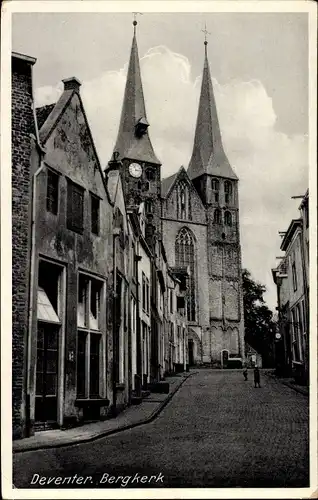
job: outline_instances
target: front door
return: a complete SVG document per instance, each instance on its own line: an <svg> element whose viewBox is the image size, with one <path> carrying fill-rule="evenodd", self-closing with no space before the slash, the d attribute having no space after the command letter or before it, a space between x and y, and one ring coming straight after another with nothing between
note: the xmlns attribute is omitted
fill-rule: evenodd
<svg viewBox="0 0 318 500"><path fill-rule="evenodd" d="M36 387L35 420L37 429L43 429L55 427L57 422L57 397L58 375L58 343L59 325L42 322L38 322L37 343Z"/></svg>

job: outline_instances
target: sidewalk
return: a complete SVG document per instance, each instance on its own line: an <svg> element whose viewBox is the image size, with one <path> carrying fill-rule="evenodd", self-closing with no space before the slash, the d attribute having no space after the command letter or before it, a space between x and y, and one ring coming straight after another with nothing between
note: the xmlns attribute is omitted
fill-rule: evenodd
<svg viewBox="0 0 318 500"><path fill-rule="evenodd" d="M286 386L293 389L293 390L306 396L309 396L309 389L307 386L303 386L296 384L293 378L285 378L276 376L274 372L272 371L266 371L265 374L266 375L274 379L279 383L281 383Z"/></svg>
<svg viewBox="0 0 318 500"><path fill-rule="evenodd" d="M195 372L187 373L185 372L165 379L170 385L169 389L169 394L162 394L152 393L139 405L134 405L127 408L116 417L103 421L87 424L68 430L62 430L58 429L54 430L37 432L34 436L27 438L13 441L13 452L17 453L42 449L62 447L86 442L151 422L161 411L170 400L187 378Z"/></svg>

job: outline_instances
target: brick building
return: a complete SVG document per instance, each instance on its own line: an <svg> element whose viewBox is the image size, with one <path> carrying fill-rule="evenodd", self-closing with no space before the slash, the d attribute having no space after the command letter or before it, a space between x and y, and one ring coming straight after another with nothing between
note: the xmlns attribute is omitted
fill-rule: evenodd
<svg viewBox="0 0 318 500"><path fill-rule="evenodd" d="M32 68L36 60L30 57L13 52L12 57L12 308L12 388L13 398L12 402L13 412L13 437L20 437L24 435L26 422L28 418L25 409L25 362L27 349L30 257L31 200L32 184L30 166L31 150L36 143L36 133L32 85Z"/></svg>
<svg viewBox="0 0 318 500"><path fill-rule="evenodd" d="M207 55L207 44L205 44L204 66L200 99L193 150L188 169L181 167L177 173L165 179L161 179L161 165L154 152L148 131L149 123L147 119L140 70L136 37L136 22L134 22L134 32L118 134L114 150L119 156L123 165L121 172L127 206L135 206L144 200L146 216L146 238L157 257L156 270L160 268L161 241L166 254L168 267L186 267L188 274L188 290L186 298L186 312L190 335L191 347L195 362L222 364L229 357L244 359L244 327L241 273L241 261L238 186L238 179L228 161L223 148ZM161 316L154 307L152 314L153 320L152 328L153 352L160 350L156 342L162 335L157 330L162 328ZM157 294L157 286L154 285L153 294ZM155 358L154 365L159 362Z"/></svg>

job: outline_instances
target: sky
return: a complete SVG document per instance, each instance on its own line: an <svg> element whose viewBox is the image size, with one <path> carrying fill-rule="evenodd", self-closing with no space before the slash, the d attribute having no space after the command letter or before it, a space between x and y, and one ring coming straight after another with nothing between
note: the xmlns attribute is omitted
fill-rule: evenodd
<svg viewBox="0 0 318 500"><path fill-rule="evenodd" d="M138 15L137 37L150 137L156 153L162 163L162 178L174 173L182 165L187 168L192 150L204 54L204 24L208 29L208 53L224 147L233 168L240 179L239 184L242 260L243 266L250 270L254 279L266 285L265 299L271 309L276 307L276 291L270 270L277 265L281 240L277 232L286 230L292 218L299 217L298 207L301 200L292 200L291 196L304 194L308 186L308 21L306 13L145 13ZM111 157L117 134L133 31L131 13L19 13L12 16L12 49L37 58L34 68L35 101L37 106L56 102L62 90L61 79L75 76L82 81L81 94L103 169Z"/></svg>

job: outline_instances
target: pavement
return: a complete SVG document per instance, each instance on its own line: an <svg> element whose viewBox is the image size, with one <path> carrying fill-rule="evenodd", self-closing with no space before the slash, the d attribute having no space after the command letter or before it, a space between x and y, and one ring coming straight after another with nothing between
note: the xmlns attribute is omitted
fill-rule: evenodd
<svg viewBox="0 0 318 500"><path fill-rule="evenodd" d="M169 394L152 393L144 399L142 403L138 405L133 405L118 414L116 418L111 418L104 421L89 423L70 429L65 430L57 429L38 432L33 436L28 438L13 441L13 453L19 453L29 451L33 451L41 449L54 448L92 441L96 439L151 422L160 412L183 383L192 373L184 372L172 377L168 377L164 380L169 383Z"/></svg>
<svg viewBox="0 0 318 500"><path fill-rule="evenodd" d="M208 487L212 488L255 487L266 488L309 487L309 412L308 397L261 373L261 388L254 388L251 370L248 381L244 381L241 371L202 369L183 381L183 383L151 422L96 439L91 442L80 442L67 446L13 454L13 480L15 488L109 488ZM141 403L144 407L153 403Z"/></svg>
<svg viewBox="0 0 318 500"><path fill-rule="evenodd" d="M293 378L291 377L279 377L276 375L274 370L267 370L263 373L265 373L265 375L269 376L276 380L277 382L287 386L300 393L309 397L309 387L307 386L297 384Z"/></svg>

